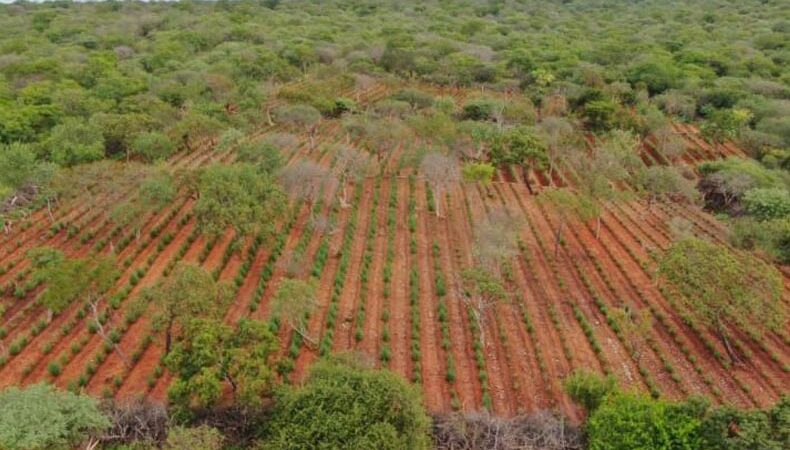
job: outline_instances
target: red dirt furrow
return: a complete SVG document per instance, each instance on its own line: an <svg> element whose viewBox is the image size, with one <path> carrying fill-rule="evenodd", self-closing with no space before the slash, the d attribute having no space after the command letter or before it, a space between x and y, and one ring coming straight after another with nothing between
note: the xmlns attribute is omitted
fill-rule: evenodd
<svg viewBox="0 0 790 450"><path fill-rule="evenodd" d="M236 296L236 300L230 308L226 317L226 321L230 323L237 323L244 315L248 314L248 306L254 295L258 285L263 270L271 254L271 249L267 246L267 242L264 242L254 259L251 265L249 272L242 285L239 289ZM292 231L287 238L284 248L283 254L287 255L298 240L305 227L309 214L309 206L305 204L300 207L299 217Z"/></svg>
<svg viewBox="0 0 790 450"><path fill-rule="evenodd" d="M390 316L389 323L390 329L392 356L389 368L407 379L411 379L410 337L411 333L409 303L409 232L407 223L409 190L407 179L395 176L394 180L397 184L397 208L395 232L395 250L393 266L391 295L389 300L390 308Z"/></svg>
<svg viewBox="0 0 790 450"><path fill-rule="evenodd" d="M89 319L80 319L76 316L77 312L82 306L79 302L75 302L57 317L55 322L51 324L38 336L29 344L30 348L35 348L39 343L50 342L55 342L50 355L58 355L67 350L67 345L84 338L87 334L86 330L82 323ZM45 363L47 358L42 354L36 361L32 360L28 362L31 368L31 373L25 379L35 381L45 378ZM148 252L141 252L136 259L134 264L124 270L121 278L116 282L116 286L120 286L124 284L133 270L136 268L137 264L141 264L148 253L153 250L153 243L150 243L147 248ZM60 332L60 324L66 321L67 317L74 321L75 324L67 335L58 338L52 335ZM178 223L174 219L171 223Z"/></svg>
<svg viewBox="0 0 790 450"><path fill-rule="evenodd" d="M485 365L488 377L494 413L505 416L511 416L515 409L510 400L516 391L510 378L512 372L507 363L508 356L504 349L500 334L497 327L498 321L498 313L501 308L497 307L488 311L481 328L485 357ZM480 197L477 189L463 189L473 222L470 227L466 227L465 237L461 239L461 249L465 254L465 259L471 263L473 259L473 252L471 245L474 239L474 229L469 229L482 224L487 208Z"/></svg>
<svg viewBox="0 0 790 450"><path fill-rule="evenodd" d="M564 351L558 350L563 348L563 337L553 324L548 313L550 304L557 302L558 294L554 289L554 284L546 281L549 277L543 264L535 264L533 259L541 254L540 246L534 233L524 226L525 231L520 234L529 256L529 260L522 257L517 258L518 268L516 275L516 281L520 283L525 295L525 306L530 316L535 319L536 324L535 328L539 346L543 349L547 359L546 369L552 384L550 388L553 397L559 404L561 410L573 417L580 417L580 411L564 392L561 386L561 382L574 368L573 362L567 360ZM516 202L508 202L516 205L521 211L521 216L526 220L529 216L526 209L526 204L529 199L524 187L515 183L509 183L502 188L510 190L509 198L514 198Z"/></svg>
<svg viewBox="0 0 790 450"><path fill-rule="evenodd" d="M359 274L362 263L370 222L373 193L375 188L373 179L365 179L358 209L358 216L355 236L351 245L349 263L343 289L338 304L338 313L337 318L338 322L335 327L333 347L333 351L337 352L350 350L353 346L354 322L357 304L359 300L360 283Z"/></svg>
<svg viewBox="0 0 790 450"><path fill-rule="evenodd" d="M446 277L447 295L445 300L447 305L451 340L451 349L456 367L457 377L455 383L461 411L477 411L482 405L482 391L474 361L474 356L472 351L473 337L469 328L469 323L459 288L461 284L459 274L462 267L459 253L460 237L456 234L450 224L452 220L449 214L451 210L461 211L463 207L462 195L459 186L451 189L446 195L453 198L451 207L449 200L446 207L441 210L445 212L446 217L434 218L434 225L430 227L436 232L435 237L439 245L439 258L442 271Z"/></svg>
<svg viewBox="0 0 790 450"><path fill-rule="evenodd" d="M436 313L439 302L434 287L435 275L431 255L433 241L429 238L428 219L429 213L426 202L426 190L423 182L417 181L415 192L417 219L416 236L417 246L416 259L419 275L420 345L422 370L421 375L426 405L430 411L440 413L451 412L449 387L445 379L446 369L446 356L440 345L442 341L441 331L437 323Z"/></svg>
<svg viewBox="0 0 790 450"><path fill-rule="evenodd" d="M587 246L598 247L599 259L604 265L606 272L610 274L615 281L615 286L620 287L626 295L635 300L642 298L635 292L636 287L645 295L650 304L661 307L675 322L676 329L683 331L688 345L694 346L698 353L704 355L700 348L702 344L686 328L677 318L672 308L668 306L660 293L656 289L652 281L641 268L623 248L621 243L614 238L607 223L601 230L601 241L596 240L588 227L577 227L579 234L586 237ZM677 370L681 373L680 380L684 383L689 383L697 379L694 369L673 343L672 337L662 327L659 342L662 346L662 352L669 357ZM728 374L718 369L716 364L709 364L705 373L717 375L718 379L716 385L725 387L725 392L738 392L737 388L728 383ZM690 386L689 392L703 392L705 388L701 382L697 382ZM599 255L606 255L606 251L611 252L612 257L619 261L623 267L622 271L607 258ZM657 375L662 372L658 369L650 372ZM749 400L741 397L740 401L750 404ZM670 384L671 380L665 380L666 384ZM626 239L627 235L621 238Z"/></svg>
<svg viewBox="0 0 790 450"><path fill-rule="evenodd" d="M378 230L374 239L373 250L373 261L370 268L368 295L366 306L365 322L363 326L363 339L355 345L357 349L368 355L372 355L373 360L377 361L380 350L381 334L381 317L384 301L383 294L384 284L382 275L387 245L387 212L392 179L385 176L381 181L379 205L376 212L377 216Z"/></svg>
<svg viewBox="0 0 790 450"><path fill-rule="evenodd" d="M534 389L535 380L542 383L542 376L534 364L529 363L537 360L536 356L530 357L527 352L528 348L532 346L531 340L523 326L523 322L519 316L518 304L512 300L498 304L492 313L493 319L497 325L498 337L504 344L499 359L506 361L511 378L510 384L513 395L511 402L512 406L511 410L518 414L539 409L535 404ZM499 185L494 186L485 188L486 194L480 193L481 197L486 198L492 203L496 197L496 202L493 207L487 207L487 211L496 208L505 210L509 216L514 212L508 209L507 204L499 193Z"/></svg>
<svg viewBox="0 0 790 450"><path fill-rule="evenodd" d="M339 264L340 255L339 253L342 246L343 235L350 215L349 209L340 209L338 216L338 227L336 232L330 236L329 257L321 275L317 291L318 304L310 318L307 328L307 335L319 337L323 334L326 317L331 298L335 273ZM307 368L317 357L317 349L303 348L295 362L292 380L301 380L307 372Z"/></svg>
<svg viewBox="0 0 790 450"><path fill-rule="evenodd" d="M781 354L784 350L786 346L778 345L779 357L778 361L773 361L771 356L760 345L750 345L749 348L754 353L753 357L749 358L748 373L750 377L759 377L767 381L774 393L781 394L781 389L777 389L778 386L786 386L790 381L783 369L786 359ZM629 235L634 236L629 231L640 228L638 223L633 227L616 229L615 232L622 231L626 232L617 234L621 235ZM659 244L665 248L670 243L664 240ZM735 373L730 369L727 370L728 373L733 374L737 373L737 369L743 369L743 367L736 367ZM645 252L643 255L644 260L649 260L650 256ZM735 335L739 334L739 330L733 330ZM615 227L619 227L619 222Z"/></svg>
<svg viewBox="0 0 790 450"><path fill-rule="evenodd" d="M537 235L533 241L536 245L532 253L536 258L536 263L531 266L536 270L536 278L544 289L549 299L559 311L559 322L570 347L574 352L574 361L569 361L572 367L600 368L600 363L591 348L578 323L573 318L573 312L568 300L563 300L564 296L555 275L549 268L560 263L553 255L548 254L549 241L544 241L547 250L542 250ZM521 206L524 212L524 216L534 228L533 232L538 232L542 236L553 236L553 228L546 223L541 210L533 199L529 196L525 186L517 184L512 186Z"/></svg>
<svg viewBox="0 0 790 450"><path fill-rule="evenodd" d="M601 293L609 308L628 307L635 311L647 307L636 290L626 281L619 277L617 271L621 269L613 263L614 259L623 263L623 255L615 251L608 253L613 247L617 247L620 241L612 242L610 224L604 215L602 222L600 239L596 239L593 232L584 224L574 221L572 231L568 236L577 247L583 246L589 253L580 259L586 267L585 271L596 284L596 289ZM660 354L648 346L642 351L641 363L656 377L664 393L674 393L678 388L678 382L674 381L662 366L661 356L672 355L673 368L680 364L683 373L680 378L682 392L707 393L705 385L695 376L694 369L675 347L671 338L656 320L653 324L651 334L659 346ZM613 285L608 285L596 270L595 262L600 265L612 281ZM605 317L599 318L605 323ZM643 292L645 287L639 287ZM640 246L636 244L631 248Z"/></svg>
<svg viewBox="0 0 790 450"><path fill-rule="evenodd" d="M571 251L564 245L560 250L561 256L560 260L565 287L571 294L577 292L581 295L573 301L595 329L597 340L606 351L604 353L610 369L618 378L622 385L645 387L637 366L631 358L628 351L622 344L615 334L607 325L606 318L594 304L593 294L589 292L575 266L574 262L580 262L581 256ZM604 291L603 286L596 284L597 279L592 281L599 293ZM512 200L503 198L506 204ZM544 251L544 258L548 258ZM602 371L607 368L601 367ZM590 270L584 273L589 274Z"/></svg>
<svg viewBox="0 0 790 450"><path fill-rule="evenodd" d="M142 288L152 285L156 280L160 278L167 264L175 255L178 251L181 244L185 242L195 226L194 220L191 220L187 225L178 230L170 244L160 253L144 276L131 292L129 296L130 299L137 295ZM93 335L88 343L79 354L75 356L63 370L62 373L58 379L67 381L75 378L79 375L98 348L103 342L99 336ZM107 326L113 327L120 323L122 319L120 310L112 314ZM129 332L124 334L123 339L129 340ZM98 371L93 378L95 379L101 375ZM134 323L140 323L140 320Z"/></svg>
<svg viewBox="0 0 790 450"><path fill-rule="evenodd" d="M91 379L86 389L90 393L96 395L100 394L103 388L111 384L116 376L123 376L125 371L131 370L135 365L140 366L149 373L158 362L158 358L153 361L141 361L131 367L126 368L124 362L116 351L112 351L107 357L103 364L99 365L97 372ZM118 345L123 353L128 356L136 350L145 336L151 332L151 313L154 309L154 305L148 305L148 312L139 319L129 326L128 330L124 333ZM162 277L162 273L153 269L158 267L156 263L149 272L153 273L157 272L155 278L149 278L148 273L132 291L129 297L134 298L144 287L151 286ZM223 246L216 244L213 250L220 251L219 259L230 239L222 239ZM170 259L162 260L161 255L156 261L161 262L162 270ZM195 260L184 257L182 261L195 264ZM207 261L202 265L206 268Z"/></svg>

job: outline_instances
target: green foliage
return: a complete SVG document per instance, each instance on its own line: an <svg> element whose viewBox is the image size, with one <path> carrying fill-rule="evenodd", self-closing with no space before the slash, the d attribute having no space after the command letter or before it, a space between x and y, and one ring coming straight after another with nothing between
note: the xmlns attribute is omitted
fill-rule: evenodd
<svg viewBox="0 0 790 450"><path fill-rule="evenodd" d="M494 164L512 164L538 169L545 168L548 161L545 145L538 135L530 128L524 126L520 126L508 130L503 136L501 144L494 147L491 157Z"/></svg>
<svg viewBox="0 0 790 450"><path fill-rule="evenodd" d="M279 169L285 165L285 159L282 153L277 147L272 144L267 142L261 143L247 143L239 145L236 150L237 160L238 162L254 164L259 172L270 174L276 173Z"/></svg>
<svg viewBox="0 0 790 450"><path fill-rule="evenodd" d="M582 370L572 372L563 382L563 387L570 397L576 402L580 404L590 413L594 412L603 403L607 396L611 394L617 390L616 380L611 376L602 377Z"/></svg>
<svg viewBox="0 0 790 450"><path fill-rule="evenodd" d="M202 425L197 427L191 428L176 426L169 429L167 439L162 448L168 450L223 450L224 436L215 428L206 425Z"/></svg>
<svg viewBox="0 0 790 450"><path fill-rule="evenodd" d="M311 369L310 374L303 386L281 388L276 395L274 412L261 447L265 449L292 449L309 448L356 449L363 448L396 449L429 449L428 431L430 422L422 406L422 400L417 389L395 374L385 371L362 368L347 361L334 359L317 362Z"/></svg>
<svg viewBox="0 0 790 450"><path fill-rule="evenodd" d="M501 105L493 99L485 98L469 100L463 107L462 119L478 121L486 121L497 120L497 116L501 109Z"/></svg>
<svg viewBox="0 0 790 450"><path fill-rule="evenodd" d="M7 450L70 449L91 436L95 436L110 426L110 422L99 410L95 400L67 392L59 391L48 385L38 384L22 389L11 387L0 392L0 447Z"/></svg>
<svg viewBox="0 0 790 450"><path fill-rule="evenodd" d="M617 105L611 100L594 100L585 104L583 112L583 116L587 125L592 129L598 131L608 131L614 127L614 116Z"/></svg>
<svg viewBox="0 0 790 450"><path fill-rule="evenodd" d="M701 127L702 134L707 138L717 141L722 141L734 139L740 135L742 131L752 119L752 115L750 111L742 109L715 109L709 112Z"/></svg>
<svg viewBox="0 0 790 450"><path fill-rule="evenodd" d="M131 144L131 153L136 156L147 162L153 162L167 159L174 152L175 147L172 141L162 132L147 132L139 134L134 138Z"/></svg>
<svg viewBox="0 0 790 450"><path fill-rule="evenodd" d="M773 188L765 188L761 189L753 189L745 192L742 199L743 204L747 213L759 220L781 219L790 215L790 193L787 189Z"/></svg>
<svg viewBox="0 0 790 450"><path fill-rule="evenodd" d="M700 418L685 408L652 399L643 395L623 393L616 393L606 397L599 407L590 414L586 428L588 436L590 450L616 450L691 449L702 448L699 433L701 422Z"/></svg>
<svg viewBox="0 0 790 450"><path fill-rule="evenodd" d="M108 257L95 256L88 258L67 258L59 251L44 247L31 250L28 255L34 260L33 279L45 284L45 289L38 295L38 301L53 313L59 313L74 301L80 299L91 301L96 301L112 286L119 274L112 259Z"/></svg>
<svg viewBox="0 0 790 450"><path fill-rule="evenodd" d="M745 450L749 449L778 450L787 448L790 438L787 433L790 428L790 397L785 396L773 407L766 410L739 410L732 407L723 407L715 410L708 415L703 422L701 430L702 442L701 448L706 448L726 450Z"/></svg>
<svg viewBox="0 0 790 450"><path fill-rule="evenodd" d="M464 180L471 182L479 182L483 184L488 184L492 180L496 170L493 165L486 163L466 163L462 169L462 176Z"/></svg>
<svg viewBox="0 0 790 450"><path fill-rule="evenodd" d="M206 232L218 235L231 226L240 234L247 234L257 231L271 231L274 218L278 217L284 209L285 195L270 175L260 173L250 164L239 163L230 165L219 164L210 166L202 170L199 176L198 194L199 198L195 206L195 214L200 228Z"/></svg>
<svg viewBox="0 0 790 450"><path fill-rule="evenodd" d="M749 217L745 217L734 220L730 228L730 240L736 247L749 250L758 250L775 260L785 264L790 263L790 218L757 221Z"/></svg>
<svg viewBox="0 0 790 450"><path fill-rule="evenodd" d="M753 256L734 252L723 246L692 238L673 243L659 262L658 274L679 290L683 303L703 323L713 328L727 342L727 323L735 324L751 332L759 334L766 330L784 329L787 310L781 299L783 288L782 276L776 268Z"/></svg>
<svg viewBox="0 0 790 450"><path fill-rule="evenodd" d="M46 144L53 162L63 166L72 166L98 160L104 158L104 139L100 129L88 122L76 119L70 119L54 127Z"/></svg>
<svg viewBox="0 0 790 450"><path fill-rule="evenodd" d="M193 411L216 406L221 398L225 386L230 386L235 404L248 407L259 407L265 395L270 392L274 378L271 358L277 348L277 340L266 322L247 319L242 319L235 329L223 322L221 318L194 317L188 319L188 324L164 361L165 365L176 377L168 391L168 397L174 409L174 415L181 419L189 418Z"/></svg>

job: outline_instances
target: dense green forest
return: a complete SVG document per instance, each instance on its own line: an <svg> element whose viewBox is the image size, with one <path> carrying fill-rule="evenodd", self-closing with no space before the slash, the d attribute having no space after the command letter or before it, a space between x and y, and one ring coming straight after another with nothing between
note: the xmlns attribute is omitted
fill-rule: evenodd
<svg viewBox="0 0 790 450"><path fill-rule="evenodd" d="M648 202L669 199L701 204L727 226L730 246L749 251L740 253L684 235L682 222L656 273L684 295L702 326L714 328L729 350L727 330L733 323L754 337L785 325L782 269L790 260L790 8L785 0L267 0L146 2L133 1L16 3L0 6L0 215L7 236L37 209L51 212L58 202L101 193L111 200L128 191L138 194L111 212L112 222L127 225L149 211L161 212L184 191L194 198L198 231L215 238L231 227L255 252L264 241L281 252L286 236L274 237L274 222L289 213L286 196L308 203L311 220L325 186L305 186L306 172L323 176L326 169L305 163L285 170L282 149L301 132L312 143L321 119L337 119L372 155L347 150L341 180L343 209L358 200L359 193L345 191L346 181L365 174L348 161L384 159L409 133L432 141L433 153L416 164L438 196L448 180L489 183L500 165L554 171L565 163L579 174L578 198L556 188L540 198L600 220L596 204L613 198L611 185L627 183ZM89 381L61 390L40 384L0 391L0 448L4 450L89 448L128 449L429 449L781 449L790 446L790 400L786 397L773 407L747 411L697 398L670 402L649 384L650 397L616 385L614 379L576 372L557 384L576 402L585 422L577 423L553 411L509 419L462 411L430 417L419 389L394 374L348 356L330 357L332 338L316 344L321 357L300 385L286 382L298 356L317 288L309 282L292 281L274 295L275 320L241 320L236 328L223 322L232 291L214 273L172 262L162 280L143 290L132 324L152 303L158 333L166 336L166 351L156 369L173 375L168 407L142 402L128 404L100 401L78 393ZM78 299L93 307L91 333L102 336L103 356L119 351L120 335L105 334L97 306L102 299L116 310L145 272L134 272L126 289L103 298L120 276L112 259L71 258L56 250L42 248L29 252L31 281L18 297L46 284L36 301L46 306L48 321ZM678 170L684 143L672 132L671 123L694 124L707 143L742 148L749 158L718 159ZM236 163L170 172L164 162L181 153L193 154L205 147L236 149ZM504 274L470 270L463 274L466 296L502 297ZM363 109L357 94L378 83L398 86L396 93ZM244 137L275 121L291 130L261 145L247 144ZM669 164L643 168L635 149L649 141ZM449 96L427 94L443 89L477 93L457 106ZM585 138L607 142L596 157L569 147L584 147ZM289 327L299 336L281 353L277 336ZM6 349L0 340L0 367L25 348ZM321 274L329 244L321 244L313 270ZM552 243L555 256L564 243L562 221ZM55 378L63 368L53 361L46 369ZM455 367L443 377L455 382ZM419 340L410 357L420 358ZM470 327L482 335L480 319ZM434 282L447 290L440 273Z"/></svg>
<svg viewBox="0 0 790 450"><path fill-rule="evenodd" d="M16 4L0 6L0 146L0 195L6 198L4 214L30 201L50 181L56 166L70 166L106 158L157 161L180 149L191 149L227 128L246 129L272 116L260 106L273 96L278 83L343 74L320 92L285 92L278 95L313 106L326 116L342 111L335 97L341 86L363 86L374 78L393 77L449 85L522 93L528 105L519 107L520 120L534 123L538 113L571 110L591 132L624 129L643 135L655 133L670 153L673 141L661 138L666 119L699 122L706 138L713 140L735 139L769 170L787 167L790 141L790 20L785 2L707 0L703 2L657 1L407 1L306 1L138 3L127 2ZM790 229L785 221L746 219L734 224L739 245L757 247L782 260L790 259L785 239ZM747 186L763 189L750 197L753 204L790 205L784 188L752 181ZM747 188L721 182L733 178L719 173L707 189L719 194L737 190L739 200ZM729 201L713 206L731 210ZM491 104L469 106L491 110Z"/></svg>

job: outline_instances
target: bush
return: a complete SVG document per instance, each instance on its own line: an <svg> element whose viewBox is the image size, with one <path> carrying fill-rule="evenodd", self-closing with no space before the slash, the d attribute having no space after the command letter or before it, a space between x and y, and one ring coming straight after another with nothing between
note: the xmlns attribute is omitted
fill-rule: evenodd
<svg viewBox="0 0 790 450"><path fill-rule="evenodd" d="M702 448L699 433L701 421L698 411L684 404L676 405L654 400L646 396L634 394L618 393L607 397L601 405L590 415L587 425L590 450L631 449L693 449Z"/></svg>
<svg viewBox="0 0 790 450"><path fill-rule="evenodd" d="M273 449L315 448L316 443L320 443L322 448L410 449L425 449L429 447L428 436L429 420L423 409L419 391L396 375L387 371L364 368L346 358L334 358L318 362L313 367L306 383L300 387L285 387L278 392L272 418L268 425L262 448Z"/></svg>
<svg viewBox="0 0 790 450"><path fill-rule="evenodd" d="M759 220L764 220L784 218L790 215L790 193L787 189L777 188L768 188L766 189L753 189L745 192L742 201L747 213L755 217Z"/></svg>
<svg viewBox="0 0 790 450"><path fill-rule="evenodd" d="M603 377L584 371L575 371L564 380L564 388L571 398L582 405L589 412L596 410L608 395L612 393L616 390L616 380L611 376Z"/></svg>
<svg viewBox="0 0 790 450"><path fill-rule="evenodd" d="M494 120L496 111L499 106L493 99L477 99L471 100L464 105L462 116L463 119L479 121Z"/></svg>
<svg viewBox="0 0 790 450"><path fill-rule="evenodd" d="M0 448L11 450L61 449L72 448L91 435L95 435L107 428L110 424L107 418L98 410L95 400L90 398L56 390L54 387L46 385L35 385L22 389L12 387L0 393Z"/></svg>
<svg viewBox="0 0 790 450"><path fill-rule="evenodd" d="M132 154L147 162L152 162L166 159L174 152L175 147L171 140L164 134L157 132L139 133L132 142Z"/></svg>

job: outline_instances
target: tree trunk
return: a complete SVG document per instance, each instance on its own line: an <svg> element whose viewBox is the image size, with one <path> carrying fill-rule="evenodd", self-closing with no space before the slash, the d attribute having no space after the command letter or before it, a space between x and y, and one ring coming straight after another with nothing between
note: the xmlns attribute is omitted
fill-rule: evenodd
<svg viewBox="0 0 790 450"><path fill-rule="evenodd" d="M596 240L600 240L601 219L601 216L599 215L596 220L597 221L596 226Z"/></svg>
<svg viewBox="0 0 790 450"><path fill-rule="evenodd" d="M436 195L434 196L434 200L435 214L437 218L441 217L440 211L441 197L441 193L440 189L436 188L435 187Z"/></svg>
<svg viewBox="0 0 790 450"><path fill-rule="evenodd" d="M555 237L555 248L554 253L555 257L558 256L563 227L564 225L564 220L562 220L559 224Z"/></svg>
<svg viewBox="0 0 790 450"><path fill-rule="evenodd" d="M716 327L717 333L722 341L724 345L728 355L732 363L736 365L742 363L736 352L732 347L720 318L716 318Z"/></svg>
<svg viewBox="0 0 790 450"><path fill-rule="evenodd" d="M49 199L47 199L47 210L50 221L50 223L54 223L54 218L51 207L51 200Z"/></svg>
<svg viewBox="0 0 790 450"><path fill-rule="evenodd" d="M526 167L522 166L522 176L530 194L530 195L534 195L534 192L531 186L529 179L529 171L528 167Z"/></svg>

